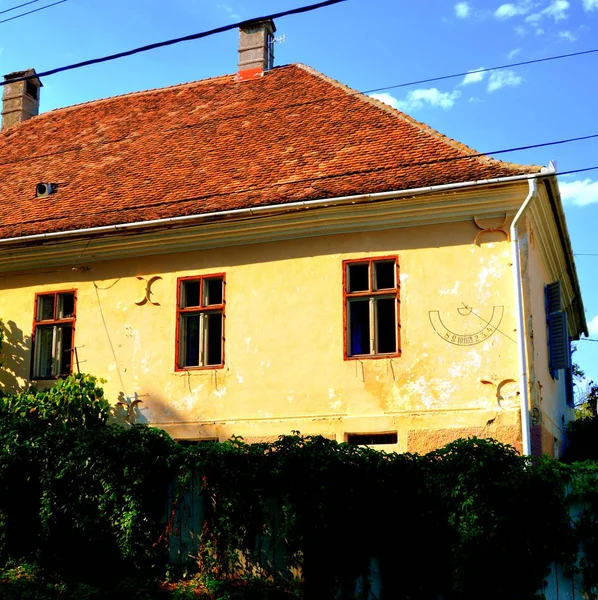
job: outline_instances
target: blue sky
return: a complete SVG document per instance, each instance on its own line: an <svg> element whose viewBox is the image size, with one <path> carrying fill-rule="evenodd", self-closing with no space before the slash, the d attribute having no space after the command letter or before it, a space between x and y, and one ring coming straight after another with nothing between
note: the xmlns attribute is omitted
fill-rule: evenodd
<svg viewBox="0 0 598 600"><path fill-rule="evenodd" d="M331 7L277 21L277 34L286 37L276 48L276 64L303 62L361 91L422 79L591 49L598 47L598 0L527 0L504 3L486 0L463 2L439 1L350 0ZM490 151L598 133L598 53L381 92L380 98L479 151ZM59 5L0 25L0 73L32 67L40 71L169 38L193 33L237 21L308 4L310 0L120 0L69 0ZM45 78L41 111L94 99L235 72L236 66L237 31ZM598 253L598 170L561 177L561 188L591 335L598 340L598 256L582 256ZM586 141L501 155L503 160L544 165L555 158L560 172L598 165L598 139ZM598 343L578 342L575 359L590 378L598 381ZM46 0L0 16L1 20L55 1ZM0 12L18 4L22 0L0 0Z"/></svg>

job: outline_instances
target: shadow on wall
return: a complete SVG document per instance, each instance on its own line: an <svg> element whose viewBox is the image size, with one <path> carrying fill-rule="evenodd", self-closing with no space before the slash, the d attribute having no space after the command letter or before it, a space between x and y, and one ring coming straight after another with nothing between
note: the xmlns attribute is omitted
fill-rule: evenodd
<svg viewBox="0 0 598 600"><path fill-rule="evenodd" d="M0 329L3 339L2 347L0 351L0 391L6 393L17 393L25 389L29 375L30 359L31 335L24 335L22 330L20 330L14 321L8 321L5 323L0 320Z"/></svg>

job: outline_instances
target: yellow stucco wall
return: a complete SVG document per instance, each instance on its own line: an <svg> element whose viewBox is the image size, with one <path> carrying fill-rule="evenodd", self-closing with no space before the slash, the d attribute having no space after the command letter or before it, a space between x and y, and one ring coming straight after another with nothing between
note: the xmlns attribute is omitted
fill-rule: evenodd
<svg viewBox="0 0 598 600"><path fill-rule="evenodd" d="M526 339L529 369L530 405L531 412L532 440L535 451L551 454L562 452L566 425L574 416L574 410L565 403L566 387L564 371L559 371L559 378L553 378L549 369L548 336L546 318L544 287L554 281L541 255L536 238L536 228L531 218L527 218L521 228L521 238L525 311L528 316L526 323Z"/></svg>
<svg viewBox="0 0 598 600"><path fill-rule="evenodd" d="M488 435L519 445L520 435L517 383L516 348L510 245L501 235L490 236L479 246L473 244L477 229L471 221L346 235L337 235L95 263L82 260L74 267L47 268L44 272L0 275L0 314L9 335L1 382L9 388L22 383L29 376L30 344L35 292L77 289L76 346L81 370L106 379L106 394L113 402L121 395L140 399L137 421L157 424L180 438L245 436L247 440L268 439L297 429L304 434L321 433L343 441L347 433L398 431L397 451L425 451L465 434ZM401 275L401 357L346 361L343 357L343 315L342 260L397 254ZM174 372L177 277L224 272L226 276L226 367L186 372ZM145 295L145 278L161 276L152 286L154 304L136 305ZM487 330L493 311L498 329ZM446 330L460 335L453 340Z"/></svg>

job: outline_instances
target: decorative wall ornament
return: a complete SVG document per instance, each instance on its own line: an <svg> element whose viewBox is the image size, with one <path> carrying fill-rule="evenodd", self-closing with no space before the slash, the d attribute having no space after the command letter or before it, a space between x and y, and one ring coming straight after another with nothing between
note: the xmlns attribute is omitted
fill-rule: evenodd
<svg viewBox="0 0 598 600"><path fill-rule="evenodd" d="M479 381L483 384L491 385L496 388L496 394L497 402L500 408L503 408L501 402L505 400L501 392L504 386L509 383L515 383L517 382L513 379L508 378L501 381L498 384L488 379L482 379Z"/></svg>
<svg viewBox="0 0 598 600"><path fill-rule="evenodd" d="M465 305L462 307L457 308L457 312L462 318L466 318L473 316L485 324L482 328L471 333L465 332L461 333L455 332L447 328L440 317L440 310L429 311L430 323L437 334L445 341L452 344L462 346L468 346L478 344L484 341L492 335L499 327L504 314L504 306L494 306L492 312L491 318L487 320L478 315L470 306Z"/></svg>
<svg viewBox="0 0 598 600"><path fill-rule="evenodd" d="M508 232L504 228L507 222L507 216L506 213L500 226L485 227L480 224L477 217L473 216L474 223L479 230L474 239L473 244L478 246L478 241L479 237L483 234L496 232L504 234L507 241L510 241L510 236Z"/></svg>
<svg viewBox="0 0 598 600"><path fill-rule="evenodd" d="M141 306L149 302L151 304L155 306L160 306L160 303L151 300L151 296L153 293L151 287L155 281L163 279L161 276L154 276L148 279L141 276L137 276L137 280L145 281L146 284L145 289L145 297L141 301L135 302L136 305Z"/></svg>

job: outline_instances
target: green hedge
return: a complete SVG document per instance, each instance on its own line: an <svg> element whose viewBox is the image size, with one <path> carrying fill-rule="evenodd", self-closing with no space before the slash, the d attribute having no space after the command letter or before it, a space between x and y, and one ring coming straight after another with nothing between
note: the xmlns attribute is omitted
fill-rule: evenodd
<svg viewBox="0 0 598 600"><path fill-rule="evenodd" d="M476 598L525 600L536 597L553 561L582 574L587 597L593 598L598 579L598 528L595 517L598 500L594 463L567 465L545 458L534 460L521 458L514 449L491 440L460 440L425 456L382 453L366 447L349 446L318 437L286 436L271 444L244 444L242 440L186 447L175 443L162 431L142 426L124 427L108 424L109 407L95 378L77 374L46 392L33 391L0 399L0 489L0 598L40 598L140 598L151 597L352 599L369 595L373 568L382 584L382 598L467 600ZM185 498L200 493L204 514L195 574L185 582L168 561L168 541ZM576 523L569 516L570 502L583 502L584 512ZM577 558L580 546L586 552L582 563ZM193 487L199 473L201 486Z"/></svg>

